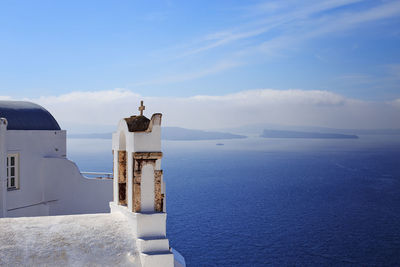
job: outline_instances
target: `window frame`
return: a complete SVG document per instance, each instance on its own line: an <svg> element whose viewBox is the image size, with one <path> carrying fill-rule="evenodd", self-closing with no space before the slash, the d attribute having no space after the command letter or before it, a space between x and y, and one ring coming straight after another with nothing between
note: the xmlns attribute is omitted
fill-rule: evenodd
<svg viewBox="0 0 400 267"><path fill-rule="evenodd" d="M19 157L19 153L9 153L11 154L7 154L6 173L7 171L7 190L9 191L16 190L20 189L20 175L19 170L20 164ZM14 178L14 186L11 186L11 179ZM13 168L14 172L14 175L11 175L12 171ZM11 164L12 160L14 164L12 166Z"/></svg>

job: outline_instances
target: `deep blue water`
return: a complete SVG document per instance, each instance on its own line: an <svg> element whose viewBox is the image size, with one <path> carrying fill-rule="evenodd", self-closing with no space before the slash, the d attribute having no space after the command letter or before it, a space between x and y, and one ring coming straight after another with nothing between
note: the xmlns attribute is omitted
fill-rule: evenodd
<svg viewBox="0 0 400 267"><path fill-rule="evenodd" d="M167 233L172 246L184 255L188 266L272 266L291 265L307 266L332 265L367 266L400 265L400 141L398 137L364 137L359 140L346 140L250 139L224 141L225 146L217 146L215 141L184 142L170 141L163 144L164 157L163 162L164 176L167 186ZM110 171L111 167L111 142L103 140L69 140L69 157L77 162L82 170ZM90 153L96 157L85 160Z"/></svg>

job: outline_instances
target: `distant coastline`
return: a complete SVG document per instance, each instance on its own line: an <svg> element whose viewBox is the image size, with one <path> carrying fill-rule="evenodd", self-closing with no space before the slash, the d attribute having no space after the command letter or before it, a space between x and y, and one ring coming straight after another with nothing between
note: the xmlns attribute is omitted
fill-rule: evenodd
<svg viewBox="0 0 400 267"><path fill-rule="evenodd" d="M261 135L259 136L266 138L300 138L321 139L357 139L360 138L356 135L349 134L331 133L306 132L297 131L279 130L275 130L265 129Z"/></svg>
<svg viewBox="0 0 400 267"><path fill-rule="evenodd" d="M164 140L183 141L209 140L234 139L241 139L248 137L244 135L235 134L224 132L216 132L197 130L183 128L177 127L163 127L161 132L162 134L161 138ZM86 134L68 134L67 138L78 139L111 139L113 133L90 133Z"/></svg>

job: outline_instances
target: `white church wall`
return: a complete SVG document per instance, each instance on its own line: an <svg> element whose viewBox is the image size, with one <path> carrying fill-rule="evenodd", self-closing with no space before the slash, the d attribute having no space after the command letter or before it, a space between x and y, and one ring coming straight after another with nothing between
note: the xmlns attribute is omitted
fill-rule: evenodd
<svg viewBox="0 0 400 267"><path fill-rule="evenodd" d="M118 171L119 173L118 167L119 169L118 162L118 151L116 150L114 150L113 159L113 177L118 177ZM119 202L118 189L118 179L113 179L113 200L116 204L117 203ZM114 136L113 139L114 141Z"/></svg>
<svg viewBox="0 0 400 267"><path fill-rule="evenodd" d="M137 152L146 152L161 151L161 127L158 125L153 125L152 130L151 132L134 132L134 151Z"/></svg>
<svg viewBox="0 0 400 267"><path fill-rule="evenodd" d="M6 217L7 211L6 199L7 193L6 172L6 168L0 168L0 218L2 217ZM0 118L0 166L6 166L7 150L6 146L6 142L7 120L4 118Z"/></svg>
<svg viewBox="0 0 400 267"><path fill-rule="evenodd" d="M113 133L112 136L112 148L114 151L123 150L129 151L133 152L134 150L134 144L133 146L134 140L134 133L130 132L129 131L127 127L126 122L123 118L119 122L117 132Z"/></svg>
<svg viewBox="0 0 400 267"><path fill-rule="evenodd" d="M9 210L7 212L7 217L23 217L42 216L48 216L49 214L49 203L43 202L42 201L39 203L35 203L31 205L33 206L26 206L26 207Z"/></svg>
<svg viewBox="0 0 400 267"><path fill-rule="evenodd" d="M29 206L43 202L43 190L44 186L40 166L42 157L51 157L64 158L66 154L66 131L24 131L8 130L6 133L6 145L8 154L17 153L19 160L19 188L15 190L7 191L6 195L7 203L8 217L19 216L24 213L22 207L26 207L27 214L29 214L46 215L47 209L45 205L38 205L37 207Z"/></svg>
<svg viewBox="0 0 400 267"><path fill-rule="evenodd" d="M161 125L152 125L152 132L129 132L127 126L126 122L123 118L119 123L117 132L112 134L112 146L113 150L124 150L134 152L146 152L161 151ZM120 139L119 133L124 132L125 141L122 145ZM124 149L120 148L121 145Z"/></svg>

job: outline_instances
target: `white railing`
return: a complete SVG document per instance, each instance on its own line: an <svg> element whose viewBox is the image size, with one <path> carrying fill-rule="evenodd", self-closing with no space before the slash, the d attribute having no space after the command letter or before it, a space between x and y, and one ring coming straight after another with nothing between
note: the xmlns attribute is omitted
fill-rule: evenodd
<svg viewBox="0 0 400 267"><path fill-rule="evenodd" d="M81 175L86 178L89 179L113 179L113 175L112 173L102 172L81 172Z"/></svg>

